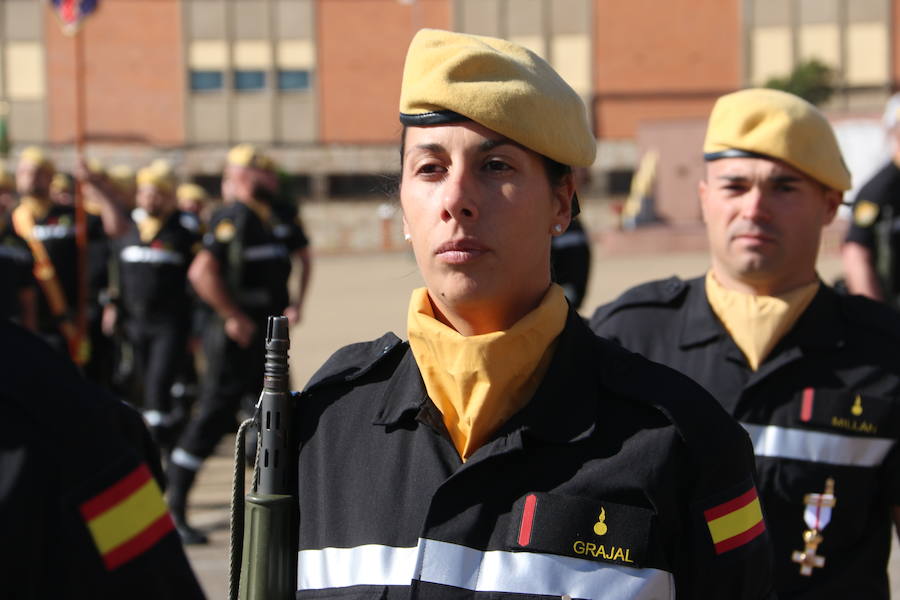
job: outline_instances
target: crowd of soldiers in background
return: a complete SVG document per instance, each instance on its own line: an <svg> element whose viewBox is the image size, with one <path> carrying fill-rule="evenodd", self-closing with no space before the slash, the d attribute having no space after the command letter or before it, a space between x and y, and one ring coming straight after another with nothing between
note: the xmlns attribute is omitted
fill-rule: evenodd
<svg viewBox="0 0 900 600"><path fill-rule="evenodd" d="M228 352L250 349L261 358L261 328L251 323L257 309L285 314L297 323L310 271L308 245L288 182L272 159L246 143L230 150L223 177L223 201L193 182L178 183L171 164L159 159L136 171L122 164L107 168L93 160L81 161L72 174L59 171L45 152L35 146L23 150L14 165L0 164L0 282L0 318L12 320L37 333L53 348L69 356L89 379L140 408L164 458L168 458L190 418L192 401L198 393L198 369L211 362L221 365L237 359ZM228 378L235 369L224 368L215 376L223 381L210 386L209 396L224 396L220 407L203 411L217 414L215 426L192 436L217 441L224 426L221 412L234 414L237 408ZM289 303L286 290L292 260L299 258L302 266L301 285ZM191 538L182 513L189 482L181 495L181 514L174 515L184 537ZM243 388L257 390L262 378L261 361ZM212 346L201 342L208 330L215 330ZM197 458L181 450L182 457L192 466Z"/></svg>

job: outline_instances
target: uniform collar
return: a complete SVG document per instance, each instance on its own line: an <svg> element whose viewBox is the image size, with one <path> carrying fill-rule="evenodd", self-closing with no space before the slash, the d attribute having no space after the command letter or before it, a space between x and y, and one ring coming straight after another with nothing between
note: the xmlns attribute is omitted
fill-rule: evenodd
<svg viewBox="0 0 900 600"><path fill-rule="evenodd" d="M774 357L786 347L801 347L808 350L841 346L844 338L844 327L836 294L830 287L821 282L820 287L810 304L791 329L773 349L769 356ZM703 344L722 337L728 337L728 333L712 311L704 290L704 281L702 277L688 281L689 292L685 301L685 312L679 344L681 348Z"/></svg>
<svg viewBox="0 0 900 600"><path fill-rule="evenodd" d="M679 344L681 348L703 344L723 336L727 336L727 332L714 314L705 294L704 285L704 279L700 277L687 282L689 288L685 303L685 312Z"/></svg>
<svg viewBox="0 0 900 600"><path fill-rule="evenodd" d="M598 377L593 376L603 358L594 352L596 338L576 312L570 306L565 327L559 337L556 351L546 374L534 396L526 406L500 427L491 440L520 431L532 437L547 441L561 443L576 441L590 435L595 426L597 400L599 392ZM378 401L382 404L372 424L390 427L400 425L405 419L413 419L429 400L415 360L407 345L404 355Z"/></svg>

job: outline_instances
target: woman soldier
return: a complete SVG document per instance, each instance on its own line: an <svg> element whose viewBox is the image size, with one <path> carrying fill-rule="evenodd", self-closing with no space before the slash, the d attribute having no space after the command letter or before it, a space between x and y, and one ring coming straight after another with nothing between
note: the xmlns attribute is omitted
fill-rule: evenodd
<svg viewBox="0 0 900 600"><path fill-rule="evenodd" d="M407 54L400 105L403 133L400 195L404 227L427 287L413 291L408 314L408 343L392 335L341 349L318 371L299 398L299 597L384 598L672 598L766 598L770 590L770 553L752 476L752 452L745 435L703 390L677 373L626 352L593 335L550 279L550 238L564 232L574 214L571 166L591 166L596 149L581 100L547 63L528 50L503 40L425 29L416 35Z"/></svg>

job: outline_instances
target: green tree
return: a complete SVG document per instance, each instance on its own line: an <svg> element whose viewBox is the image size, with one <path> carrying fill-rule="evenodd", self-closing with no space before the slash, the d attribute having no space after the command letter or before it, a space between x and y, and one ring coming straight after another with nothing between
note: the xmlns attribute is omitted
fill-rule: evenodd
<svg viewBox="0 0 900 600"><path fill-rule="evenodd" d="M777 89L795 94L816 105L822 104L830 98L834 92L833 78L835 73L830 67L816 59L813 59L797 64L788 77L774 77L765 82L765 87Z"/></svg>

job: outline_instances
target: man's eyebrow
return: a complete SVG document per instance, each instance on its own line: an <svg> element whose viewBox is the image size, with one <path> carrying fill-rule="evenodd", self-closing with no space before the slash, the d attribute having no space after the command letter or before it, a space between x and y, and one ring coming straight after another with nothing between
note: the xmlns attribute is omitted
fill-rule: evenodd
<svg viewBox="0 0 900 600"><path fill-rule="evenodd" d="M771 177L770 180L776 183L791 183L803 181L803 178L799 176L787 173L785 174L777 174Z"/></svg>

